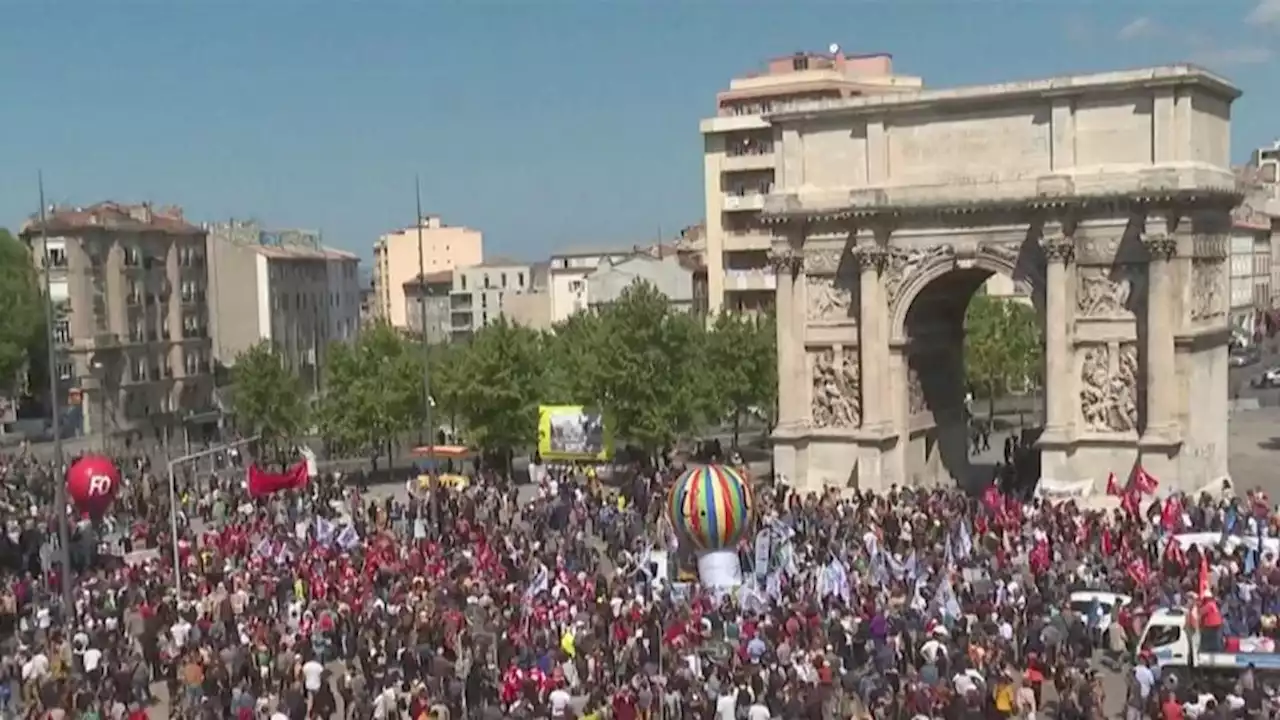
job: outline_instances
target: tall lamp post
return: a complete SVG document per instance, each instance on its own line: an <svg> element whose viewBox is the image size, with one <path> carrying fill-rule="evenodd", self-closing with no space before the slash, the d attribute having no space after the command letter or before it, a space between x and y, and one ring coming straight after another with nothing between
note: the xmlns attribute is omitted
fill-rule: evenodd
<svg viewBox="0 0 1280 720"><path fill-rule="evenodd" d="M428 462L430 499L429 504L430 520L433 533L438 532L439 524L439 477L435 454L435 430L431 392L430 350L427 335L428 327L426 309L426 292L425 259L423 239L420 178L415 175L416 228L418 252L418 269L419 289L418 298L423 367L423 401L427 438Z"/></svg>
<svg viewBox="0 0 1280 720"><path fill-rule="evenodd" d="M47 225L48 221L42 173L38 174L40 235L42 246L43 283L46 319L45 324L49 381L49 402L54 448L54 504L58 522L59 542L58 560L61 565L60 579L64 611L67 615L65 621L74 626L76 621L74 605L72 599L72 584L69 546L70 536L68 525L64 451L62 446L57 357L54 328L56 323L54 302L52 298L51 268Z"/></svg>

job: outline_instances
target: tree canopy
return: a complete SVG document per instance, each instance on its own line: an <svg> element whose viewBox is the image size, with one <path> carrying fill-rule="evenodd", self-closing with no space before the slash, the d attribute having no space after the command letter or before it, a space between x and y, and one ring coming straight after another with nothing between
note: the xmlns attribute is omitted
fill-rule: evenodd
<svg viewBox="0 0 1280 720"><path fill-rule="evenodd" d="M977 394L987 398L993 410L996 398L1040 381L1043 348L1041 328L1033 307L1025 302L979 294L972 299L966 311L964 354L967 381Z"/></svg>
<svg viewBox="0 0 1280 720"><path fill-rule="evenodd" d="M293 439L306 429L309 415L302 382L299 377L287 368L282 356L269 341L262 341L239 355L232 370L231 400L235 422L242 433L261 436L266 443Z"/></svg>
<svg viewBox="0 0 1280 720"><path fill-rule="evenodd" d="M33 260L26 246L6 229L0 227L0 318L0 394L7 394L13 391L34 350L45 347L43 341L45 306Z"/></svg>
<svg viewBox="0 0 1280 720"><path fill-rule="evenodd" d="M576 314L545 333L499 319L478 330L469 340L426 348L383 324L365 329L355 341L331 345L322 362L323 387L315 418L327 441L350 448L378 447L395 438L425 431L423 362L430 372L430 388L437 426L449 426L468 444L497 455L530 450L537 444L538 405L581 405L601 410L617 439L653 453L679 439L728 421L737 429L740 420L749 415L771 419L776 402L775 333L771 319L722 315L708 327L705 319L675 307L651 285L637 281L612 304ZM247 404L236 412L254 418L265 417L266 386L279 393L303 393L300 384L277 381L283 367L269 347L255 348L246 367L236 366ZM259 421L262 427L281 428L280 421Z"/></svg>

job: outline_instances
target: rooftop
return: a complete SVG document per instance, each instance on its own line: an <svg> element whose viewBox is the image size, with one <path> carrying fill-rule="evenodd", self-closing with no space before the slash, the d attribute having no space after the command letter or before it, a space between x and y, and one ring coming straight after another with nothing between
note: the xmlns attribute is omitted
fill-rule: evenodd
<svg viewBox="0 0 1280 720"><path fill-rule="evenodd" d="M300 246L273 246L259 245L253 247L254 251L270 259L291 260L334 260L359 261L358 255L350 252L324 247L317 248Z"/></svg>
<svg viewBox="0 0 1280 720"><path fill-rule="evenodd" d="M424 274L426 275L416 276L402 283L402 287L407 290L417 290L424 282L429 285L446 284L452 284L453 272L448 270Z"/></svg>
<svg viewBox="0 0 1280 720"><path fill-rule="evenodd" d="M44 227L47 232L76 233L94 230L103 230L109 232L147 232L174 235L202 236L206 230L187 221L184 217L182 208L177 206L154 206L149 203L127 204L110 201L105 201L90 206L60 207L54 206L46 214ZM33 216L23 226L20 234L29 235L40 232L41 221L38 216Z"/></svg>

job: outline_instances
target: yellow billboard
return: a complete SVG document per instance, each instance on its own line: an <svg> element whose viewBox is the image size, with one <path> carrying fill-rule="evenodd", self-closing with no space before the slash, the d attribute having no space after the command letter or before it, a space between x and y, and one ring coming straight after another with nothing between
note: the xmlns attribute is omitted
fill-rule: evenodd
<svg viewBox="0 0 1280 720"><path fill-rule="evenodd" d="M538 451L544 460L608 461L613 455L613 436L601 412L578 405L563 405L547 406L539 406L538 441Z"/></svg>

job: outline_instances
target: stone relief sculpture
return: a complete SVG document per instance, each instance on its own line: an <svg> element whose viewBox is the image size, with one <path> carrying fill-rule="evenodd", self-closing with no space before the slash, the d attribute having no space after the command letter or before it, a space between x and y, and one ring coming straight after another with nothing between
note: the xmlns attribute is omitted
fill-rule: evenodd
<svg viewBox="0 0 1280 720"><path fill-rule="evenodd" d="M860 391L860 374L856 356L838 356L833 349L810 352L810 360L812 380L812 401L811 405L812 425L818 428L846 428L857 427L861 420Z"/></svg>
<svg viewBox="0 0 1280 720"><path fill-rule="evenodd" d="M840 249L829 248L805 251L804 256L804 269L806 273L823 274L833 274L838 271L843 257L845 253Z"/></svg>
<svg viewBox="0 0 1280 720"><path fill-rule="evenodd" d="M787 273L794 274L801 269L803 261L803 255L793 248L775 246L768 251L768 262L776 273Z"/></svg>
<svg viewBox="0 0 1280 720"><path fill-rule="evenodd" d="M1082 267L1077 270L1078 285L1077 296L1077 312L1080 316L1088 318L1124 318L1133 315L1128 306L1134 290L1134 268L1123 267L1117 271L1104 267Z"/></svg>
<svg viewBox="0 0 1280 720"><path fill-rule="evenodd" d="M808 276L807 281L808 310L807 319L820 321L851 320L849 313L853 297L851 289L841 282L841 278L834 276Z"/></svg>
<svg viewBox="0 0 1280 720"><path fill-rule="evenodd" d="M955 248L950 245L936 245L924 247L891 248L887 272L885 278L885 285L891 303L896 299L901 288L911 277L932 263L941 259L955 257Z"/></svg>
<svg viewBox="0 0 1280 720"><path fill-rule="evenodd" d="M1136 431L1138 423L1138 402L1137 393L1139 373L1137 345L1126 343L1117 347L1115 369L1111 368L1112 350L1110 346L1100 345L1087 349L1082 363L1080 401L1084 421L1088 430L1096 432L1115 433Z"/></svg>
<svg viewBox="0 0 1280 720"><path fill-rule="evenodd" d="M908 412L913 415L926 411L928 408L925 397L923 385L919 374L915 367L908 367L907 383L908 393Z"/></svg>
<svg viewBox="0 0 1280 720"><path fill-rule="evenodd" d="M1192 305L1191 314L1193 320L1208 320L1224 314L1222 289L1224 264L1216 260L1205 260L1195 259L1192 265Z"/></svg>

